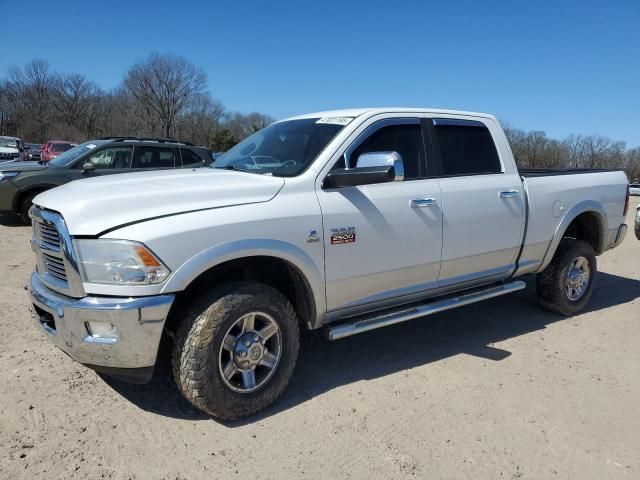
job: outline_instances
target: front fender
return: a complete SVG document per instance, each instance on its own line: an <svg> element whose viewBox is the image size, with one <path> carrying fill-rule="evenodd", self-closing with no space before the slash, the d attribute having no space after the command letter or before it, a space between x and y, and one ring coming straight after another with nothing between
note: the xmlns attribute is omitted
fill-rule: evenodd
<svg viewBox="0 0 640 480"><path fill-rule="evenodd" d="M267 256L279 258L287 261L297 268L307 281L313 294L313 300L317 317L316 322L321 321L326 309L324 286L324 277L309 255L297 246L286 242L270 239L244 239L215 245L195 255L189 259L172 274L162 289L162 293L181 291L185 290L198 276L216 266L231 260L255 256Z"/></svg>
<svg viewBox="0 0 640 480"><path fill-rule="evenodd" d="M601 253L604 249L604 245L607 235L607 217L603 206L598 202L591 200L587 200L578 203L569 209L562 218L557 227L545 254L544 260L537 271L540 272L544 270L551 261L565 233L572 222L581 214L587 212L591 212L595 213L598 219L598 224L600 229L599 236L601 243L596 253Z"/></svg>

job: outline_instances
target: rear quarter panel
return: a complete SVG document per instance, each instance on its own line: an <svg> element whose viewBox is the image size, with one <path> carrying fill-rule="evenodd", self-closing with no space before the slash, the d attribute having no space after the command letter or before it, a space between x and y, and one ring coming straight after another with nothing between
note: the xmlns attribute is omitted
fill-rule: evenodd
<svg viewBox="0 0 640 480"><path fill-rule="evenodd" d="M527 230L523 250L519 264L518 275L542 270L553 255L558 242L573 219L583 212L590 211L596 212L603 220L603 250L613 243L619 226L625 221L623 211L627 188L627 179L625 174L619 171L533 177L523 180L527 191L529 208Z"/></svg>

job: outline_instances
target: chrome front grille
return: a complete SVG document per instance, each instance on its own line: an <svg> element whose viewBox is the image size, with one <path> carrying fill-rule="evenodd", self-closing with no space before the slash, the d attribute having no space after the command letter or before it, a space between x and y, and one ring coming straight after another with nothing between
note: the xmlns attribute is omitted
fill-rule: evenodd
<svg viewBox="0 0 640 480"><path fill-rule="evenodd" d="M50 288L60 293L75 297L85 296L73 249L72 241L62 216L57 213L41 209L34 206L30 212L33 223L33 230L32 247L36 255L37 271L42 282Z"/></svg>
<svg viewBox="0 0 640 480"><path fill-rule="evenodd" d="M43 251L41 253L43 261L45 272L62 281L67 282L67 277L64 262L61 258L56 257Z"/></svg>
<svg viewBox="0 0 640 480"><path fill-rule="evenodd" d="M60 236L55 226L51 224L37 222L39 234L42 241L54 246L60 247Z"/></svg>

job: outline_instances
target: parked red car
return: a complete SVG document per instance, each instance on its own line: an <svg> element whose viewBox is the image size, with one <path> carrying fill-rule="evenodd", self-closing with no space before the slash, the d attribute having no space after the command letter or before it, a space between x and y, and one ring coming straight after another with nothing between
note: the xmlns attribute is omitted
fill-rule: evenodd
<svg viewBox="0 0 640 480"><path fill-rule="evenodd" d="M43 148L41 152L41 161L47 162L55 158L62 153L76 146L78 144L66 141L53 140L46 143Z"/></svg>

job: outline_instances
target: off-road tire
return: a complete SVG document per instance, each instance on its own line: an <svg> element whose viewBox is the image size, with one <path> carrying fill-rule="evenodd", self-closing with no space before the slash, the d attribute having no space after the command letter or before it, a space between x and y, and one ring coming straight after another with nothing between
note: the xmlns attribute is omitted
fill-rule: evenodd
<svg viewBox="0 0 640 480"><path fill-rule="evenodd" d="M597 263L595 253L590 244L585 241L568 238L563 238L560 243L554 257L545 270L537 275L536 283L538 300L540 305L547 310L566 316L570 316L579 313L587 304L593 292L597 270ZM580 256L586 258L589 264L590 276L586 291L577 301L570 300L565 293L565 284L568 270L575 259Z"/></svg>
<svg viewBox="0 0 640 480"><path fill-rule="evenodd" d="M182 395L198 409L215 417L227 420L234 420L249 416L265 408L277 399L286 387L294 370L299 348L299 326L295 312L288 300L278 291L266 285L252 282L231 282L201 295L196 301L177 329L172 352L172 367L174 379ZM226 332L237 319L253 311L261 311L270 315L277 323L282 336L282 351L280 360L272 377L258 390L248 393L235 392L224 383L219 368L219 351Z"/></svg>
<svg viewBox="0 0 640 480"><path fill-rule="evenodd" d="M33 203L33 199L41 192L33 192L27 194L20 202L19 206L18 215L20 219L25 225L30 226L32 223L28 213Z"/></svg>

